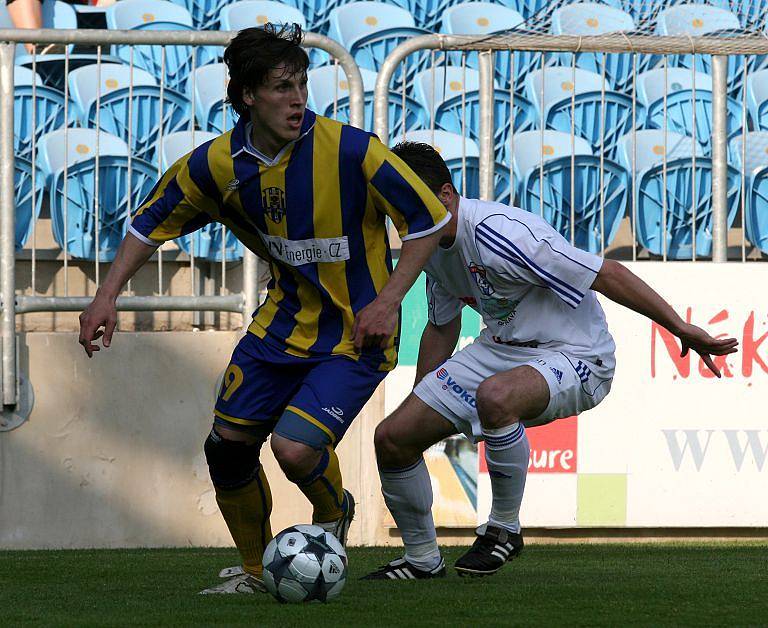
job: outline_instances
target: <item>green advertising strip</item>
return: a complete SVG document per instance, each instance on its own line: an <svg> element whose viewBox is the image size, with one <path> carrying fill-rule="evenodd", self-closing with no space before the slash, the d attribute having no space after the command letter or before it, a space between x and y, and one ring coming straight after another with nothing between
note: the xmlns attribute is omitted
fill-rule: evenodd
<svg viewBox="0 0 768 628"><path fill-rule="evenodd" d="M403 301L402 308L402 320L399 359L398 364L402 366L416 366L419 346L422 333L427 322L427 304L425 288L426 275L422 273ZM473 339L479 334L481 321L480 315L469 307L465 307L462 311L462 324L460 344L466 344L467 340Z"/></svg>
<svg viewBox="0 0 768 628"><path fill-rule="evenodd" d="M579 474L577 481L577 526L587 526L622 527L626 525L627 502L627 474Z"/></svg>

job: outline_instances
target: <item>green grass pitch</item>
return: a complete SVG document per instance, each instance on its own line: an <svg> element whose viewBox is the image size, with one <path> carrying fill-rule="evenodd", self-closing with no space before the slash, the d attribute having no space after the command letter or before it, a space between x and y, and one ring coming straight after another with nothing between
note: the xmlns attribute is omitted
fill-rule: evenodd
<svg viewBox="0 0 768 628"><path fill-rule="evenodd" d="M185 625L260 626L336 626L347 628L362 626L617 626L638 625L755 626L768 624L768 544L691 543L674 545L532 545L493 578L459 579L452 570L446 579L422 582L362 582L358 577L399 554L397 549L351 548L347 587L336 601L328 604L280 605L267 595L198 596L198 591L217 582L218 569L238 562L236 551L224 549L182 549L0 552L0 626L38 625L55 626L181 626ZM447 548L446 559L449 565L461 554L463 548Z"/></svg>

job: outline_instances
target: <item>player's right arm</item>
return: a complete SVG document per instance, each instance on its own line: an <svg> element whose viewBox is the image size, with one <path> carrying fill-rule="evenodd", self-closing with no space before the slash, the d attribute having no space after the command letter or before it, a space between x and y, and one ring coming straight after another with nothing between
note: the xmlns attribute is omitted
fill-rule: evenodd
<svg viewBox="0 0 768 628"><path fill-rule="evenodd" d="M79 341L90 358L99 348L93 342L103 336L102 344L105 348L110 346L117 320L116 299L125 284L151 256L163 242L197 230L211 221L210 215L215 212L218 203L207 188L207 145L205 144L180 159L167 170L144 202L137 210L104 283L100 286L92 302L80 316L80 332Z"/></svg>
<svg viewBox="0 0 768 628"><path fill-rule="evenodd" d="M451 356L459 339L461 327L461 312L463 303L444 289L439 282L435 281L431 276L427 275L426 280L426 292L428 308L428 322L422 334L417 362L417 370L414 385L418 383L424 376L436 368Z"/></svg>

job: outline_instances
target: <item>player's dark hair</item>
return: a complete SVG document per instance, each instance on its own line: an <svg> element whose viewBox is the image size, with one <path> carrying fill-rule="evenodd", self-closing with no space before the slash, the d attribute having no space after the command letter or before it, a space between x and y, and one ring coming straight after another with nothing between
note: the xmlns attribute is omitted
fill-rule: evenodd
<svg viewBox="0 0 768 628"><path fill-rule="evenodd" d="M427 143L405 141L398 144L391 151L405 162L414 172L420 178L425 182L432 192L438 194L445 183L453 185L449 169L437 150Z"/></svg>
<svg viewBox="0 0 768 628"><path fill-rule="evenodd" d="M228 101L240 116L249 109L243 100L243 89L255 90L266 81L271 70L284 64L287 77L305 73L309 65L309 58L301 45L303 38L301 27L297 24L286 24L279 27L267 22L263 27L248 28L241 31L231 40L224 53L224 60L229 70L229 81L227 89Z"/></svg>

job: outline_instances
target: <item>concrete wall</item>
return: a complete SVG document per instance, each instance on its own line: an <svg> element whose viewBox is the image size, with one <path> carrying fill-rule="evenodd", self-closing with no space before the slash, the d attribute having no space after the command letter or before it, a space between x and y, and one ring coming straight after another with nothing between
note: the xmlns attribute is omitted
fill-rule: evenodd
<svg viewBox="0 0 768 628"><path fill-rule="evenodd" d="M215 385L239 336L236 332L117 333L112 347L88 360L72 333L33 333L20 335L20 364L34 384L35 406L28 422L12 432L0 433L0 548L61 548L153 546L231 545L230 537L217 508L202 449L211 422ZM390 541L389 529L382 525L383 509L373 455L372 433L384 410L381 389L366 407L338 449L346 484L358 499L358 517L350 532L351 544L382 544ZM311 519L311 510L304 496L283 477L266 446L262 455L276 501L272 527L276 530Z"/></svg>

